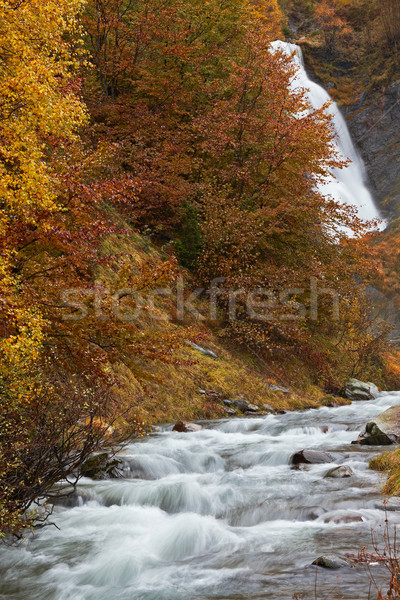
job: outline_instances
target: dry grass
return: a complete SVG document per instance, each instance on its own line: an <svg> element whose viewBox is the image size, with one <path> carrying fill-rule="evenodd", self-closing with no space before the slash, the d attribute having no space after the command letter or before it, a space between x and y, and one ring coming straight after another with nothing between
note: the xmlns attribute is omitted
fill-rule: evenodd
<svg viewBox="0 0 400 600"><path fill-rule="evenodd" d="M395 450L392 452L387 452L379 456L372 459L369 464L371 469L388 474L388 478L383 488L383 493L389 495L400 495L400 450Z"/></svg>

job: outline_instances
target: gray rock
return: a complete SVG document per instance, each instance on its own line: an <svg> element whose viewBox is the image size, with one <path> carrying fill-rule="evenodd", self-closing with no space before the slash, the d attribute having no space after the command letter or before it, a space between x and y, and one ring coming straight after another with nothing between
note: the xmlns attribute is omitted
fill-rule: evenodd
<svg viewBox="0 0 400 600"><path fill-rule="evenodd" d="M275 412L275 409L271 406L268 404L263 404L263 409L268 412Z"/></svg>
<svg viewBox="0 0 400 600"><path fill-rule="evenodd" d="M390 445L399 443L400 439L400 405L398 406L394 406L388 409L369 422L367 424L364 432L361 433L356 443L363 445L370 445L374 446L381 445Z"/></svg>
<svg viewBox="0 0 400 600"><path fill-rule="evenodd" d="M296 465L303 464L317 464L328 463L333 462L333 458L328 452L314 450L310 450L303 450L298 452L293 455L291 460L292 464Z"/></svg>
<svg viewBox="0 0 400 600"><path fill-rule="evenodd" d="M344 465L342 466L336 467L331 469L326 473L324 477L327 478L346 478L350 477L354 475L354 473L350 467Z"/></svg>
<svg viewBox="0 0 400 600"><path fill-rule="evenodd" d="M352 567L353 563L348 559L339 555L333 554L328 554L320 557L313 561L312 565L316 565L323 568L332 570L336 570L340 569L344 567Z"/></svg>
<svg viewBox="0 0 400 600"><path fill-rule="evenodd" d="M172 431L183 432L196 432L202 430L202 426L198 424L188 422L178 421L174 426L172 430Z"/></svg>
<svg viewBox="0 0 400 600"><path fill-rule="evenodd" d="M225 413L229 415L236 415L236 412L234 408L231 408L227 406L224 406L223 408Z"/></svg>
<svg viewBox="0 0 400 600"><path fill-rule="evenodd" d="M269 387L270 391L279 392L285 394L290 394L291 392L287 389L283 387L273 384L269 385Z"/></svg>
<svg viewBox="0 0 400 600"><path fill-rule="evenodd" d="M233 406L239 410L244 413L248 412L252 412L252 413L261 411L260 410L260 408L256 405L249 402L241 398L237 398L239 399L232 399L231 402Z"/></svg>
<svg viewBox="0 0 400 600"><path fill-rule="evenodd" d="M106 452L92 455L86 459L80 468L81 475L95 480L110 479L114 479L119 478L122 474L123 465L122 461L110 455Z"/></svg>
<svg viewBox="0 0 400 600"><path fill-rule="evenodd" d="M346 382L344 387L344 391L345 397L353 401L358 401L369 400L375 398L379 394L379 390L375 384L368 382L363 382L353 378Z"/></svg>
<svg viewBox="0 0 400 600"><path fill-rule="evenodd" d="M186 344L190 346L204 355L210 357L214 359L218 359L218 355L210 349L200 346L197 344L188 340L185 340Z"/></svg>
<svg viewBox="0 0 400 600"><path fill-rule="evenodd" d="M228 399L224 399L223 402L224 405L228 407L232 407L233 405L232 401Z"/></svg>

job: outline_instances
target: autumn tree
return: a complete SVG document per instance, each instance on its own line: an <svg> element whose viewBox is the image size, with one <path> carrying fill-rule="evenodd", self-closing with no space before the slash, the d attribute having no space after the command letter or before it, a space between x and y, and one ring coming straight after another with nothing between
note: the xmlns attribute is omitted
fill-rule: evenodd
<svg viewBox="0 0 400 600"><path fill-rule="evenodd" d="M4 1L0 3L0 21L1 53L0 78L2 89L2 101L0 107L1 134L0 143L0 192L2 198L0 224L2 317L4 330L1 350L5 359L12 354L12 363L20 356L21 364L33 357L41 343L41 316L30 304L22 305L19 299L19 281L13 265L16 248L9 242L19 227L38 228L38 216L42 210L50 213L56 209L55 175L46 159L59 140L71 139L75 134L76 130L86 119L85 112L75 93L76 87L70 71L74 64L71 48L64 37L73 32L77 24L77 14L81 6L81 1L65 2L31 2Z"/></svg>
<svg viewBox="0 0 400 600"><path fill-rule="evenodd" d="M129 252L107 252L102 245L119 236L129 241L132 231L121 215L128 205L134 205L143 185L143 178L121 165L121 157L126 160L126 146L115 136L99 136L95 126L89 128L87 112L81 98L82 74L87 55L82 48L79 20L82 2L0 2L2 60L0 74L4 100L0 108L2 128L0 158L2 203L0 241L2 283L0 300L2 317L0 379L2 410L0 444L0 473L2 488L0 515L2 532L17 529L30 518L25 512L38 495L45 494L58 478L66 477L102 440L114 418L130 408L117 405L115 389L119 385L112 366L121 361L138 357L170 361L184 336L165 326L163 331L142 332L135 322L118 322L113 311L113 295L125 287L141 292L172 283L178 273L174 257L147 261L136 268ZM97 76L106 63L104 85L100 84L101 102L115 99L121 71L109 70L108 58L118 66L124 55L108 53L108 41L97 62ZM141 423L129 412L130 434L141 432ZM143 105L138 112L144 133L150 117ZM126 293L121 300L126 311L134 308L134 301ZM124 11L129 5L107 3L104 7ZM86 62L88 87L93 83L92 66ZM123 36L117 32L112 39L116 49ZM101 317L98 313L96 294L102 299ZM118 19L112 21L112 31L118 30Z"/></svg>
<svg viewBox="0 0 400 600"><path fill-rule="evenodd" d="M342 8L338 2L334 0L324 0L318 4L315 13L315 17L317 24L323 33L325 40L325 44L328 52L332 54L336 52L338 44L340 44L351 31L344 16Z"/></svg>
<svg viewBox="0 0 400 600"><path fill-rule="evenodd" d="M177 227L182 215L182 206L192 204L196 201L199 173L197 166L198 157L190 122L197 111L212 102L214 97L223 92L224 82L232 69L231 58L242 52L241 45L248 21L256 11L262 11L263 27L267 27L268 18L275 36L278 26L267 9L272 6L274 15L277 10L276 3L256 3L255 7L243 0L228 0L222 3L212 0L206 4L200 1L174 0L168 3L157 0L144 0L114 4L102 1L89 3L85 16L88 46L96 63L98 75L96 81L88 81L85 91L88 104L98 124L97 129L99 135L120 143L120 161L126 171L134 175L140 183L140 191L131 202L131 216L140 224L149 225L165 236L171 236L173 228ZM107 39L107 54L103 51ZM113 81L111 87L103 83Z"/></svg>

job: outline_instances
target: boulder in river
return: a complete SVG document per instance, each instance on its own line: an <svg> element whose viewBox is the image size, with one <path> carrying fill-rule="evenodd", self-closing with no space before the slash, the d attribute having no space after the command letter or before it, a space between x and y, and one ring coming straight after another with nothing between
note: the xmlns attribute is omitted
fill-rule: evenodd
<svg viewBox="0 0 400 600"><path fill-rule="evenodd" d="M354 475L354 473L351 468L345 465L335 467L331 469L326 473L324 477L327 478L346 478L350 477Z"/></svg>
<svg viewBox="0 0 400 600"><path fill-rule="evenodd" d="M95 480L110 479L115 479L121 476L123 465L122 461L110 455L106 452L103 452L98 454L94 454L88 457L83 463L80 468L81 475Z"/></svg>
<svg viewBox="0 0 400 600"><path fill-rule="evenodd" d="M174 431L181 432L196 432L202 430L202 426L198 424L189 422L178 421L174 426L172 430Z"/></svg>
<svg viewBox="0 0 400 600"><path fill-rule="evenodd" d="M315 560L312 564L326 569L337 570L344 567L352 567L353 563L348 559L342 556L334 554L328 554L320 557Z"/></svg>
<svg viewBox="0 0 400 600"><path fill-rule="evenodd" d="M248 412L252 413L256 413L260 412L260 408L256 405L249 402L241 398L236 398L238 399L232 399L231 401L232 405L243 413L247 413Z"/></svg>
<svg viewBox="0 0 400 600"><path fill-rule="evenodd" d="M345 397L353 401L361 401L370 400L374 398L379 394L379 390L376 385L370 382L363 382L358 380L354 378L350 378L346 383L344 387L344 393Z"/></svg>
<svg viewBox="0 0 400 600"><path fill-rule="evenodd" d="M400 443L400 405L396 405L388 409L366 424L365 431L361 433L356 443L363 445L370 445L374 446L379 445L388 445Z"/></svg>
<svg viewBox="0 0 400 600"><path fill-rule="evenodd" d="M334 462L332 457L329 453L322 451L314 450L302 450L298 452L293 455L291 460L293 465L306 464L318 464Z"/></svg>

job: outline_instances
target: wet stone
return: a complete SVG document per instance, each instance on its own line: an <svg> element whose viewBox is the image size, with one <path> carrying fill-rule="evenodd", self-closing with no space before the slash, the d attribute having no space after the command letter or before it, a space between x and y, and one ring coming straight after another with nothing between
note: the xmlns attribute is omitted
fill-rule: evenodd
<svg viewBox="0 0 400 600"><path fill-rule="evenodd" d="M172 431L183 432L195 432L200 431L202 430L202 426L198 424L188 422L178 421L174 426L172 430Z"/></svg>
<svg viewBox="0 0 400 600"><path fill-rule="evenodd" d="M347 567L352 567L353 563L348 559L339 555L332 554L328 554L320 557L313 561L312 565L315 565L325 569L336 570Z"/></svg>
<svg viewBox="0 0 400 600"><path fill-rule="evenodd" d="M291 460L293 465L306 464L318 464L334 462L332 456L328 453L323 451L311 450L301 450L293 455Z"/></svg>
<svg viewBox="0 0 400 600"><path fill-rule="evenodd" d="M343 465L329 470L325 475L324 477L327 478L346 478L350 477L354 475L354 473L350 467Z"/></svg>

